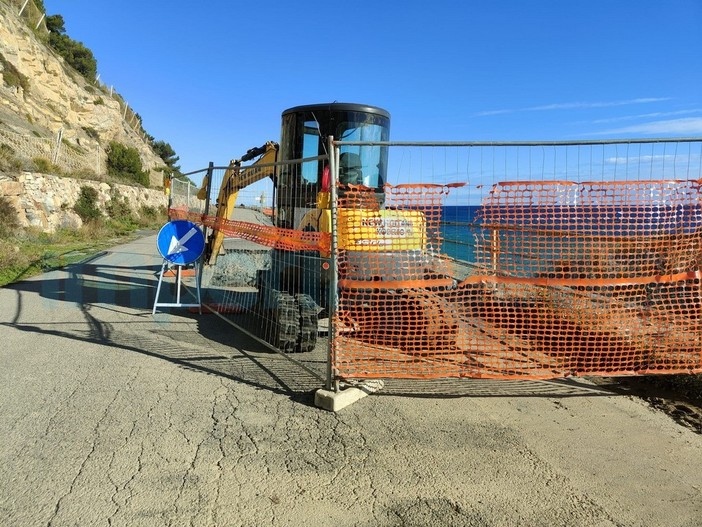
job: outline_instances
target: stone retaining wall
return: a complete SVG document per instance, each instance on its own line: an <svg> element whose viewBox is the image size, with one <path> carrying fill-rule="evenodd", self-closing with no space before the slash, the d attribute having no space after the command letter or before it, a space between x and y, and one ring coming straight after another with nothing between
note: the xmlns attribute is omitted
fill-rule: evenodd
<svg viewBox="0 0 702 527"><path fill-rule="evenodd" d="M158 209L167 206L168 200L163 191L117 184L110 184L93 181L24 172L16 178L0 175L0 196L5 196L16 209L20 225L36 227L46 232L52 232L61 227L77 228L82 225L81 219L73 210L82 186L94 187L98 193L98 207L103 213L115 192L124 197L136 215L144 205Z"/></svg>

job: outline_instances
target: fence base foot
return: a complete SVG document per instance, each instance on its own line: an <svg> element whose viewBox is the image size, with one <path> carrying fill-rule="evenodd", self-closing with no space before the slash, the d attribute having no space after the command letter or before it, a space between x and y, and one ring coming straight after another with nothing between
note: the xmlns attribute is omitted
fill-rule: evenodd
<svg viewBox="0 0 702 527"><path fill-rule="evenodd" d="M319 389L315 394L315 406L329 411L336 412L352 404L370 394L377 391L383 387L383 382L378 380L364 382L353 386L347 387L339 391L334 391L323 389Z"/></svg>

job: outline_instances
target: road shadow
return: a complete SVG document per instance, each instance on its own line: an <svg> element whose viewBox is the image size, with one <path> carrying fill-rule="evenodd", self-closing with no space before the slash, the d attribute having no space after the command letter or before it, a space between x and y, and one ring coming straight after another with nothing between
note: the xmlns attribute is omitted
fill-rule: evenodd
<svg viewBox="0 0 702 527"><path fill-rule="evenodd" d="M23 281L5 287L17 293L16 313L11 325L17 329L99 344L163 360L194 372L221 377L274 393L285 395L302 404L313 405L314 392L322 387L326 365L325 350L291 355L295 362L275 352L252 336L232 325L232 318L177 308L162 310L153 317L152 312L161 265L148 263L137 266L114 265L96 258L45 275L40 279ZM384 396L434 398L495 397L541 397L552 398L610 396L618 393L607 386L600 386L575 378L546 381L445 378L428 380L412 379L389 379L378 394ZM19 323L24 293L32 293L54 302L74 304L80 311L87 327L56 327L39 323L25 324ZM164 281L161 296L176 295L173 280ZM133 322L116 322L122 315L133 318ZM304 367L314 370L318 375L311 374Z"/></svg>
<svg viewBox="0 0 702 527"><path fill-rule="evenodd" d="M152 275L160 271L160 266L141 266L132 268L134 274L127 276L112 271L119 270L124 273L124 268L120 267L91 264L74 264L63 269L68 274L59 278L50 278L58 272L48 273L45 279L23 281L8 285L6 289L36 293L47 299L63 302L70 302L80 305L103 303L136 309L145 309L152 306L155 295L155 282L141 275Z"/></svg>
<svg viewBox="0 0 702 527"><path fill-rule="evenodd" d="M303 404L313 405L314 393L323 383L243 332L237 330L218 317L179 308L162 309L152 315L161 265L124 266L101 263L94 258L90 261L71 265L60 271L49 272L40 277L11 284L3 288L15 292L14 313L7 325L19 330L102 345L163 360L192 371L227 378L260 389L287 396ZM33 319L32 323L22 322L26 308L25 294L35 294L48 301L51 309L71 308L80 311L80 322L58 325ZM164 280L159 301L175 300L175 284L173 278ZM184 288L181 301L192 302ZM125 317L132 318L132 322L124 322Z"/></svg>

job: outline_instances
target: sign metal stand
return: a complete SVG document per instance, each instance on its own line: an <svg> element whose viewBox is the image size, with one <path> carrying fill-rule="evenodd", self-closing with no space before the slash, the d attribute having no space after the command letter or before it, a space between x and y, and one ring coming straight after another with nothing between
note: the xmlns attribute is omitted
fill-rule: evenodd
<svg viewBox="0 0 702 527"><path fill-rule="evenodd" d="M158 307L197 307L202 314L200 278L200 257L204 250L204 235L198 226L186 220L175 220L164 225L159 232L157 239L158 249L163 258L163 262L159 277L152 313L154 315ZM182 269L190 264L194 265L195 270L196 290L197 303L181 303ZM171 266L175 268L176 280L176 302L159 302L160 291L167 268Z"/></svg>

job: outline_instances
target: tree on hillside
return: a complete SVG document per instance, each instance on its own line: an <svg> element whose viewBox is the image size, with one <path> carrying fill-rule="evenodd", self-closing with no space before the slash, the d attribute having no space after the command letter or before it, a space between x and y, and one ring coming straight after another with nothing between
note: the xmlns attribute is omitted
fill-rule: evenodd
<svg viewBox="0 0 702 527"><path fill-rule="evenodd" d="M52 15L46 17L45 21L47 29L52 33L65 34L65 22L62 15Z"/></svg>
<svg viewBox="0 0 702 527"><path fill-rule="evenodd" d="M45 18L47 27L50 31L49 38L49 45L75 69L88 80L92 82L95 78L97 73L97 63L91 50L86 47L80 42L73 40L65 34L65 23L62 15L52 15Z"/></svg>
<svg viewBox="0 0 702 527"><path fill-rule="evenodd" d="M160 140L152 143L152 147L155 152L164 162L168 167L170 169L175 172L180 172L180 166L176 165L179 159L172 147L169 143Z"/></svg>
<svg viewBox="0 0 702 527"><path fill-rule="evenodd" d="M172 147L169 143L160 140L150 143L155 153L163 160L167 167L164 171L165 176L172 176L177 179L184 181L190 181L188 177L184 176L181 171L181 167L176 164L179 159Z"/></svg>

